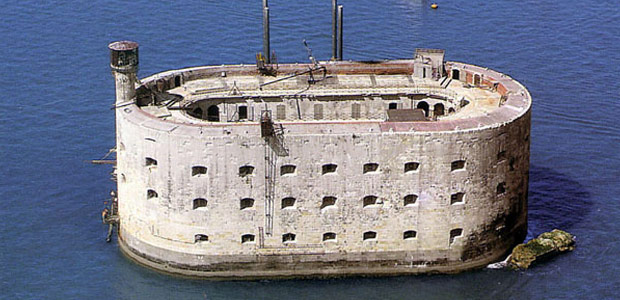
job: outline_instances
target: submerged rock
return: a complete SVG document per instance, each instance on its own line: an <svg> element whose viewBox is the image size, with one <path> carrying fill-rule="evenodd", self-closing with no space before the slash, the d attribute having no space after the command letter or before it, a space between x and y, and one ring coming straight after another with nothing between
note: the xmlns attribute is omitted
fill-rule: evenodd
<svg viewBox="0 0 620 300"><path fill-rule="evenodd" d="M562 230L554 229L553 231L543 233L536 238L529 241L525 244L518 245L514 248L509 260L508 265L514 269L527 269L531 264L535 262L563 252L575 250L575 236Z"/></svg>

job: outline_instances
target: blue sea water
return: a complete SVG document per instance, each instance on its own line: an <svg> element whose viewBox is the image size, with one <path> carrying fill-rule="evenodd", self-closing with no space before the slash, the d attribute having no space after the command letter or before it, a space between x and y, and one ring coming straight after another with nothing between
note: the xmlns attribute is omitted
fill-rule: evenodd
<svg viewBox="0 0 620 300"><path fill-rule="evenodd" d="M620 284L620 83L620 3L616 0L582 1L468 1L438 0L439 10L431 10L429 0L340 0L345 7L344 58L358 60L411 57L415 47L446 48L448 59L486 66L508 74L527 85L534 99L531 138L529 237L557 227L578 235L578 249L526 271L480 270L461 274L384 278L234 282L217 282L170 277L138 266L121 256L115 243L107 244L99 213L114 183L109 180L110 166L93 166L85 161L99 158L114 146L114 84L110 73L107 43L124 38L140 42L140 76L186 66L231 63L253 63L255 52L261 50L261 1L214 1L25 0L4 2L0 11L0 81L3 98L0 105L0 299L10 299L360 299L618 299ZM318 60L330 58L330 0L298 1L271 0L272 43L280 62L304 62L308 58L300 40L307 39Z"/></svg>

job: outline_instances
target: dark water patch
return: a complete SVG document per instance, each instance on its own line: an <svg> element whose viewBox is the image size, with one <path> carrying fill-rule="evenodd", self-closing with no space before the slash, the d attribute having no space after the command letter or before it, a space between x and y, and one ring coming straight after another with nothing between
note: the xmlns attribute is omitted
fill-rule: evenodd
<svg viewBox="0 0 620 300"><path fill-rule="evenodd" d="M576 180L551 168L535 165L530 166L530 176L528 200L528 234L527 239L530 239L545 231L549 231L556 228L568 231L586 218L592 209L594 203L589 192L586 187Z"/></svg>

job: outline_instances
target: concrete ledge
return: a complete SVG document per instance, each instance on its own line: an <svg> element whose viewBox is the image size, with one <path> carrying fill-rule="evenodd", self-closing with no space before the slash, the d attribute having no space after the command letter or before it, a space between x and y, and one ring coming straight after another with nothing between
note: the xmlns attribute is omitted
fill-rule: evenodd
<svg viewBox="0 0 620 300"><path fill-rule="evenodd" d="M355 276L369 276L374 277L425 274L452 274L483 267L491 263L504 259L514 245L497 250L490 254L476 259L464 262L443 260L418 265L407 262L400 262L390 259L395 254L384 252L387 260L381 261L359 261L353 262L344 260L326 263L320 262L304 262L292 264L282 264L282 268L269 263L256 264L252 263L246 265L252 265L253 269L215 270L210 266L198 266L192 267L182 266L170 261L163 261L140 252L130 247L119 234L118 241L121 252L129 259L139 264L163 273L180 276L214 280L248 280L271 279L314 278L325 278ZM237 264L241 266L245 264Z"/></svg>

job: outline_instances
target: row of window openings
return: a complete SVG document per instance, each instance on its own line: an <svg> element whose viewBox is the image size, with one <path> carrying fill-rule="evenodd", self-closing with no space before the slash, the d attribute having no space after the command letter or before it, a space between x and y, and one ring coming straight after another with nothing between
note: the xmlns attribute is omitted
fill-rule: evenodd
<svg viewBox="0 0 620 300"><path fill-rule="evenodd" d="M363 165L363 174L379 172L379 164L375 163L368 163ZM418 170L420 164L417 162L409 162L404 165L404 173L414 172ZM239 168L239 176L244 177L253 174L254 168L255 167L247 165ZM284 165L280 167L281 175L294 174L296 171L296 165ZM192 166L192 176L197 176L207 174L207 167L201 166ZM336 172L338 166L335 164L326 164L322 166L322 173L323 175ZM451 163L451 171L463 170L465 167L465 160L458 160ZM157 160L149 157L145 159L145 166L157 166ZM502 161L506 160L506 152L502 151L498 153L498 161ZM515 158L510 158L509 165L511 171L514 170Z"/></svg>
<svg viewBox="0 0 620 300"><path fill-rule="evenodd" d="M379 163L366 163L363 167L363 173L371 173L379 171ZM239 176L244 177L253 174L255 168L250 165L246 165L239 168ZM405 173L418 171L420 164L417 162L408 162L404 164L404 171ZM297 171L295 165L288 164L280 167L281 175L293 174ZM322 165L322 173L323 175L336 172L338 165L330 163ZM451 163L451 171L456 171L465 169L466 160L457 160L452 162ZM192 166L192 176L197 176L207 174L207 167L203 166ZM497 155L497 162L504 162L507 158L507 152L504 150L500 150ZM147 167L152 166L157 166L157 160L150 157L145 157L145 164ZM509 162L509 169L514 172L516 160L513 156Z"/></svg>
<svg viewBox="0 0 620 300"><path fill-rule="evenodd" d="M454 242L457 237L461 237L463 232L462 228L451 229L449 239L450 245ZM364 232L362 237L364 241L377 241L377 232L373 231ZM291 243L296 242L296 234L292 233L287 233L282 235L282 243ZM403 231L403 240L413 240L417 238L417 232L414 230ZM337 234L333 232L328 232L323 234L322 241L325 242L336 241ZM255 235L251 234L245 234L241 236L241 242L242 244L255 242ZM195 243L210 241L208 235L201 234L197 234L195 237Z"/></svg>
<svg viewBox="0 0 620 300"><path fill-rule="evenodd" d="M382 204L382 200L376 196L370 195L362 198L363 207L368 207ZM322 198L321 209L335 206L338 198L331 196L327 196ZM464 203L465 193L461 192L451 194L450 201L451 205ZM416 204L418 197L416 194L410 194L403 197L403 206L410 206ZM286 197L281 200L281 208L295 208L296 198L290 197ZM254 207L255 200L251 198L244 198L240 200L240 208L241 210ZM193 209L207 208L208 201L203 198L198 198L193 200ZM505 182L501 182L496 187L496 194L501 195L505 194L507 189ZM158 197L158 193L154 190L148 188L147 193L147 199L156 198Z"/></svg>
<svg viewBox="0 0 620 300"><path fill-rule="evenodd" d="M210 121L219 121L219 108L215 105L213 105L208 108L208 114L207 119ZM323 109L323 104L314 104L313 109L313 115L314 119L319 120L324 118ZM244 105L240 105L237 109L238 117L239 120L248 120L248 107ZM361 118L361 104L355 103L351 107L351 118L356 119ZM276 119L286 119L286 106L281 104L276 106ZM428 116L429 110L429 103L422 101L415 107L425 111L425 115ZM443 115L445 109L443 104L437 103L434 107L435 115ZM388 109L391 110L398 109L398 103L394 102L388 103ZM202 109L196 107L194 114L202 116ZM449 113L453 113L455 108L449 108Z"/></svg>
<svg viewBox="0 0 620 300"><path fill-rule="evenodd" d="M363 174L371 173L375 173L379 171L379 163L368 163L363 165ZM281 175L295 174L297 166L288 164L281 166L280 171ZM414 172L418 170L420 165L418 162L409 162L404 164L404 173ZM253 174L255 167L248 165L239 168L239 176L244 177ZM338 167L336 164L326 164L322 166L322 175L335 173ZM192 166L192 176L198 176L207 174L207 167L203 166ZM458 160L451 163L451 171L463 170L465 167L465 160ZM147 157L145 160L145 166L157 166L157 162L154 158ZM510 167L512 171L514 168L514 157L510 162Z"/></svg>
<svg viewBox="0 0 620 300"><path fill-rule="evenodd" d="M379 171L379 163L368 163L363 165L363 174L371 173L375 173ZM297 166L288 164L281 166L280 171L281 175L295 174ZM418 162L409 162L404 164L404 173L414 172L418 170L420 165ZM239 176L244 177L253 174L255 167L247 165L239 168ZM336 164L326 164L322 166L322 175L335 173L338 167ZM207 167L203 166L192 166L192 176L198 176L207 174ZM465 168L465 160L458 160L451 163L451 171L461 170ZM145 164L147 166L157 166L157 161L147 156Z"/></svg>

